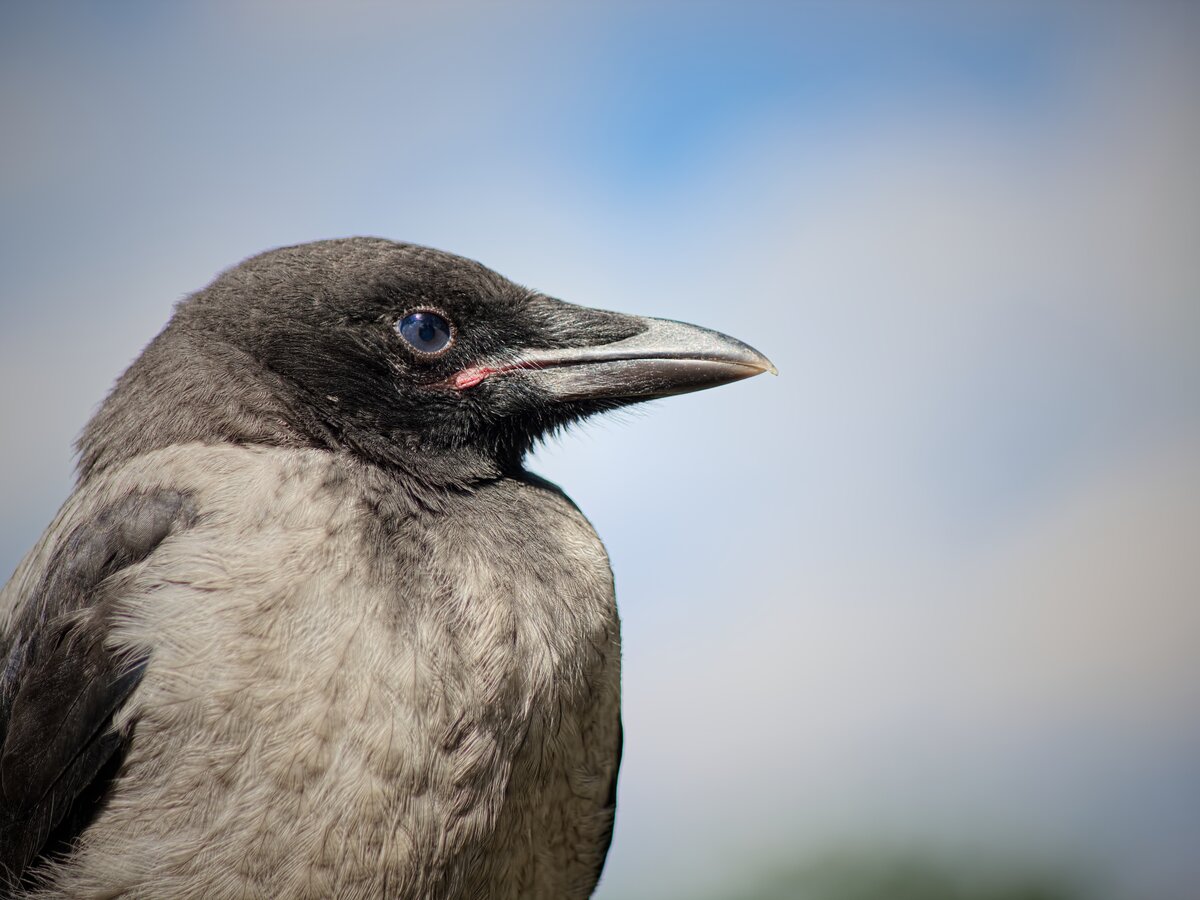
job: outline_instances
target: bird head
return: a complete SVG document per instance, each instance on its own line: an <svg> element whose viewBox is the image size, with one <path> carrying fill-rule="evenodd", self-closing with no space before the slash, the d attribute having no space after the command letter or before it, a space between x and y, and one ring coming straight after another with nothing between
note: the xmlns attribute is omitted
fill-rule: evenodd
<svg viewBox="0 0 1200 900"><path fill-rule="evenodd" d="M229 270L179 305L170 323L125 374L80 440L81 477L136 453L192 439L347 449L373 460L419 471L502 470L517 465L534 440L574 420L641 401L715 386L775 369L763 355L733 338L695 326L571 305L517 285L476 262L435 250L378 239L354 238L285 247L256 256Z"/></svg>

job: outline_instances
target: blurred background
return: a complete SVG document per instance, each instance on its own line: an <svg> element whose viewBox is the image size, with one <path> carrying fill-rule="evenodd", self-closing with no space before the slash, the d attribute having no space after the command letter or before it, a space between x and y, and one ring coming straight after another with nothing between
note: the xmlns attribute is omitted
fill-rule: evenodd
<svg viewBox="0 0 1200 900"><path fill-rule="evenodd" d="M539 450L530 467L563 485L590 517L611 551L624 621L626 749L616 834L599 898L800 898L852 900L971 898L1194 900L1200 895L1200 9L1192 3L334 3L6 3L0 9L0 561L5 578L71 489L72 441L116 377L168 318L173 303L243 257L275 245L371 233L457 251L564 300L700 323L738 336L772 356L781 373L592 423Z"/></svg>

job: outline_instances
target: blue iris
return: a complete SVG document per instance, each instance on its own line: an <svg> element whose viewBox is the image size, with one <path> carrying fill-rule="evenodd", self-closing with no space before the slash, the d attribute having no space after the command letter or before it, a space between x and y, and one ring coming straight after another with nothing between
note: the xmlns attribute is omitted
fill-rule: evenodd
<svg viewBox="0 0 1200 900"><path fill-rule="evenodd" d="M431 312L424 311L407 314L396 326L399 333L412 347L423 353L431 354L438 353L448 347L452 335L450 323L442 316Z"/></svg>

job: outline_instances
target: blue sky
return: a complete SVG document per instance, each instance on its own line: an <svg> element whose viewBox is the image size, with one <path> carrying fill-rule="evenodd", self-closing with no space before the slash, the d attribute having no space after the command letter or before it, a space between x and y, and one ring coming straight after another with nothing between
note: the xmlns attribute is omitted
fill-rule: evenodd
<svg viewBox="0 0 1200 900"><path fill-rule="evenodd" d="M740 336L770 355L782 373L594 423L539 451L533 467L563 484L597 526L612 554L625 624L627 755L617 836L601 897L668 897L739 876L747 862L858 841L911 842L964 855L983 848L1108 863L1114 896L1186 898L1200 878L1192 850L1200 841L1200 576L1192 537L1200 531L1200 179L1199 16L1185 4L490 4L256 3L7 6L0 14L0 422L0 564L12 568L70 489L71 441L115 377L166 320L172 304L226 266L270 246L345 234L380 234L468 254L512 277L574 302L693 321Z"/></svg>

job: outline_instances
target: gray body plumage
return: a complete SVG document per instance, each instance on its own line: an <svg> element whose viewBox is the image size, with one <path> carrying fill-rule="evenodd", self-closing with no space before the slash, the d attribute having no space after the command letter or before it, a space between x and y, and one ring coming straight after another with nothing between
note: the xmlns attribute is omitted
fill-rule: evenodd
<svg viewBox="0 0 1200 900"><path fill-rule="evenodd" d="M187 494L197 510L196 522L125 573L109 639L113 649L150 650L147 674L116 722L137 721L122 779L72 859L50 872L50 895L152 897L586 897L598 874L613 812L609 803L619 741L619 637L610 571L600 542L582 515L555 489L534 479L503 478L471 494L447 495L435 510L405 501L381 474L345 455L312 450L185 445L146 454L94 480L74 496L2 595L8 615L43 573L51 549L72 527L133 493L166 489Z"/></svg>
<svg viewBox="0 0 1200 900"><path fill-rule="evenodd" d="M561 491L523 469L529 444L557 427L627 403L721 384L765 371L771 363L738 341L690 326L570 306L513 284L478 264L433 250L368 238L285 247L248 260L180 304L171 322L129 369L83 433L77 489L0 595L0 895L16 898L576 898L594 890L611 839L621 747L619 626L607 554L589 523Z"/></svg>

